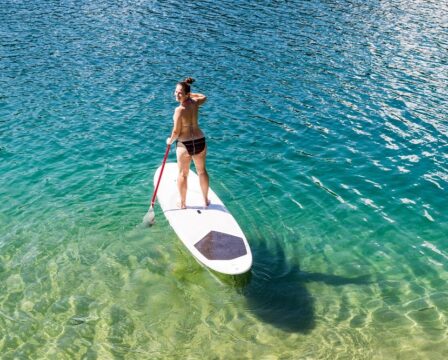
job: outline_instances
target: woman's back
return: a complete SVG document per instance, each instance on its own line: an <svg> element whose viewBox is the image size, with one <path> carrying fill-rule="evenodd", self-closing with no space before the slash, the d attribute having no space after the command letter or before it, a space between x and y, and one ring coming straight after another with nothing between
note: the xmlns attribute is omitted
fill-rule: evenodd
<svg viewBox="0 0 448 360"><path fill-rule="evenodd" d="M196 100L190 99L185 103L180 105L175 111L179 111L179 117L181 121L181 127L179 136L177 140L183 141L192 140L200 138L205 136L199 127L198 120L198 110L199 106Z"/></svg>

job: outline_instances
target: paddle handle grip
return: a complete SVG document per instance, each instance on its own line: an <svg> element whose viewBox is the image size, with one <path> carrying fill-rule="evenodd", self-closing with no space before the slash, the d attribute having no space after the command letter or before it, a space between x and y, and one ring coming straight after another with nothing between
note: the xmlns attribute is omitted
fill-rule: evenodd
<svg viewBox="0 0 448 360"><path fill-rule="evenodd" d="M151 207L155 206L154 205L157 193L161 179L162 175L165 165L169 153L170 147L172 145L168 144L166 149L162 164L157 183L152 197L151 203Z"/></svg>

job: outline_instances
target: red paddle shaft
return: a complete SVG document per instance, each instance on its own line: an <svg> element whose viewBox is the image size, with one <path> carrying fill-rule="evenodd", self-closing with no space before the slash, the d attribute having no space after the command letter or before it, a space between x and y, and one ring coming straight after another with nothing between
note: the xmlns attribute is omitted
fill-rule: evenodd
<svg viewBox="0 0 448 360"><path fill-rule="evenodd" d="M158 189L161 179L162 175L165 165L169 152L170 148L170 144L168 144L166 150L163 160L160 173L158 179L153 195L151 202L151 207L155 206L154 205Z"/></svg>

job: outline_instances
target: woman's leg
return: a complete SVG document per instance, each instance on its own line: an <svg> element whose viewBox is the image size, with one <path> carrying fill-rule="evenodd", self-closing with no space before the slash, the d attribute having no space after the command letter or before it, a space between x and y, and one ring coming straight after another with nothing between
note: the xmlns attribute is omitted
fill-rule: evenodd
<svg viewBox="0 0 448 360"><path fill-rule="evenodd" d="M191 157L188 153L187 150L183 144L178 144L176 150L177 160L179 171L178 178L177 182L180 196L180 208L185 210L186 206L187 182L187 180L191 161Z"/></svg>
<svg viewBox="0 0 448 360"><path fill-rule="evenodd" d="M200 185L202 192L205 206L208 206L210 203L208 199L209 182L209 178L208 174L206 170L206 159L207 145L204 150L200 153L195 155L193 155L193 160L199 177Z"/></svg>

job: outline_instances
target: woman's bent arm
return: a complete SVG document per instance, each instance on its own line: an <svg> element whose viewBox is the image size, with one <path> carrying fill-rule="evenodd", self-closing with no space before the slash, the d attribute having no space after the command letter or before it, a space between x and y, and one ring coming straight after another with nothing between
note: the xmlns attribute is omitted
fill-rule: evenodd
<svg viewBox="0 0 448 360"><path fill-rule="evenodd" d="M202 105L206 100L208 98L204 95L199 93L190 93L190 97L194 100L197 101L198 105Z"/></svg>

